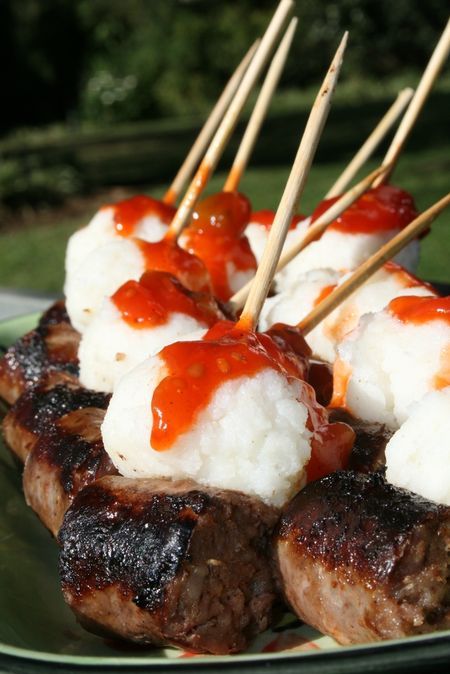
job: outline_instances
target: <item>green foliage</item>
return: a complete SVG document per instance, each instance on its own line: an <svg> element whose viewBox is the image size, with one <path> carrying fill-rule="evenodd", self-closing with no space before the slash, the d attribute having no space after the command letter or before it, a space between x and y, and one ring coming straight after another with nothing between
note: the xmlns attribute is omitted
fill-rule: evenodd
<svg viewBox="0 0 450 674"><path fill-rule="evenodd" d="M94 212L86 212L83 216L66 218L54 223L0 232L0 286L35 289L45 291L61 292L64 273L64 255L68 236L92 217ZM423 210L442 196L448 189L449 160L446 146L434 150L409 153L402 160L395 175L395 182L414 194L419 209ZM450 212L446 211L433 225L431 233L421 242L422 250L419 274L424 278L450 283L448 260L450 252ZM250 198L254 208L274 208L280 199L289 171L287 165L251 168L246 172L241 188ZM303 213L311 212L345 166L345 162L332 162L313 166L300 207ZM209 188L210 192L220 190L226 176L222 173L214 177ZM165 186L154 187L148 191L157 198L164 192ZM428 180L423 178L427 176L433 176Z"/></svg>
<svg viewBox="0 0 450 674"><path fill-rule="evenodd" d="M82 181L80 174L73 165L65 164L56 164L46 167L37 156L25 157L3 160L0 164L0 201L6 206L13 208L25 204L33 206L38 205L52 205L62 202L66 198L81 191Z"/></svg>
<svg viewBox="0 0 450 674"><path fill-rule="evenodd" d="M3 0L0 4L0 51L7 66L3 87L16 93L3 111L3 129L17 125L70 119L109 123L202 112L217 96L233 69L255 38L263 32L277 3L272 0L96 0ZM302 87L321 78L343 30L351 31L343 73L343 79L385 78L409 70L422 70L447 18L448 4L443 0L297 0L296 10L300 20L298 32L283 80L284 87Z"/></svg>

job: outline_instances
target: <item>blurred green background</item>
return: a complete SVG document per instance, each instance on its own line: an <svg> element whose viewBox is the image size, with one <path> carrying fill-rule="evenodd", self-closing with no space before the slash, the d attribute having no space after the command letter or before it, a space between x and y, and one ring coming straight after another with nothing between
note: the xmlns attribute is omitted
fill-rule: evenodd
<svg viewBox="0 0 450 674"><path fill-rule="evenodd" d="M214 101L252 41L263 32L276 5L276 0L126 0L2 0L0 7L0 47L5 67L2 78L3 102L0 113L0 285L57 292L62 287L65 240L74 229L89 220L101 203L143 191L159 197L169 183ZM415 85L447 21L448 3L444 0L297 0L297 11L300 21L290 58L242 186L256 208L277 206L310 106L331 57L344 30L350 30L350 40L334 103L300 209L305 213L317 203L404 85ZM441 75L409 141L393 181L414 193L419 208L425 208L449 190L450 178L449 136L450 76L448 65ZM437 221L430 236L424 241L420 272L429 278L449 282L450 214L446 214ZM220 189L251 108L250 102L209 190ZM388 138L370 165L374 167L386 148Z"/></svg>

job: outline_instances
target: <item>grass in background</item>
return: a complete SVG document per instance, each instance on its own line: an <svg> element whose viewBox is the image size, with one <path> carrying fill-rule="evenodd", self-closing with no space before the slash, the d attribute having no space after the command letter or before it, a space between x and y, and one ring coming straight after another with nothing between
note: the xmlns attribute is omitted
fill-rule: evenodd
<svg viewBox="0 0 450 674"><path fill-rule="evenodd" d="M62 292L64 273L64 253L69 235L89 220L93 213L88 212L83 216L62 221L59 225L43 225L33 228L29 227L0 233L0 286L47 292ZM414 195L419 209L423 210L443 196L448 190L448 179L450 164L447 147L440 149L414 153L408 153L404 155L395 174L395 183L410 191ZM446 211L433 225L432 232L423 240L419 276L436 281L450 282L450 212ZM250 198L255 210L266 207L274 209L279 200L289 172L289 166L249 168L240 187ZM300 212L309 213L323 196L345 165L345 161L336 163L316 164L313 168L300 207ZM223 185L225 174L219 173L211 181L208 192L218 191ZM159 197L163 192L162 186L156 186L148 192ZM366 170L376 166L373 161Z"/></svg>

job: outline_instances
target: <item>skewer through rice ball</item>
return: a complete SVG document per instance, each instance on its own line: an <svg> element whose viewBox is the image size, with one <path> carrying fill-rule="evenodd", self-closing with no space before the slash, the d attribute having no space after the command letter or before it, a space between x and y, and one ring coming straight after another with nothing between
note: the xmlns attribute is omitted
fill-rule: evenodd
<svg viewBox="0 0 450 674"><path fill-rule="evenodd" d="M298 255L277 276L276 282L278 290L286 290L298 280L299 275L313 269L329 268L343 272L356 269L360 264L397 234L416 217L417 213L412 197L404 191L389 185L382 185L377 188L368 191L340 215L334 222L330 224L319 240L313 242ZM411 271L415 271L418 262L419 246L418 241L413 241L395 258L395 262ZM338 199L334 198L322 202L314 212L311 221L312 223Z"/></svg>
<svg viewBox="0 0 450 674"><path fill-rule="evenodd" d="M403 295L438 296L433 287L414 276L398 265L389 262L360 287L334 311L306 336L306 340L316 357L334 364L338 344L347 334L357 326L359 320L365 313L381 311L393 298ZM348 275L329 269L322 269L308 272L300 276L290 289L280 293L266 300L262 311L260 325L264 331L277 322L296 324L301 320L316 306L347 279Z"/></svg>
<svg viewBox="0 0 450 674"><path fill-rule="evenodd" d="M246 228L245 233L247 237L258 264L260 263L269 235L271 226L273 222L275 214L272 210L263 210L252 213L249 224ZM283 252L289 250L297 241L303 237L310 223L310 219L300 215L294 217L283 248Z"/></svg>

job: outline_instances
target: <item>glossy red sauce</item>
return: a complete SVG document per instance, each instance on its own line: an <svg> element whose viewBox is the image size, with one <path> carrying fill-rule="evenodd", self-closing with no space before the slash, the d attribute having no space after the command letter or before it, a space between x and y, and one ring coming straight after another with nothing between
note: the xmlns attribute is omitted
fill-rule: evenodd
<svg viewBox="0 0 450 674"><path fill-rule="evenodd" d="M176 210L171 206L153 198L145 195L138 195L131 198L106 206L105 208L114 207L114 219L116 232L123 237L130 237L134 235L136 227L140 221L145 217L152 216L158 217L164 223L169 225L175 214Z"/></svg>
<svg viewBox="0 0 450 674"><path fill-rule="evenodd" d="M349 234L369 234L397 229L402 229L416 217L417 213L412 196L405 191L390 185L380 185L379 187L369 190L358 199L333 222L327 229L340 231ZM312 216L312 223L340 198L336 197L319 203Z"/></svg>
<svg viewBox="0 0 450 674"><path fill-rule="evenodd" d="M212 328L202 341L190 342L179 342L165 347L159 354L168 373L154 391L152 402L153 426L151 440L152 447L159 451L167 449L173 444L179 435L190 429L200 411L206 407L218 387L224 382L244 376L253 376L264 368L280 369L291 376L299 376L300 368L296 366L296 360L287 358L271 338L264 334L237 330L227 321Z"/></svg>
<svg viewBox="0 0 450 674"><path fill-rule="evenodd" d="M184 231L185 247L190 251L202 259L210 275L214 295L222 301L227 301L233 293L230 286L227 265L232 263L237 271L256 270L256 261L247 239L243 233L249 221L250 213L250 203L246 197L236 192L222 192L206 198L196 208L191 223Z"/></svg>
<svg viewBox="0 0 450 674"><path fill-rule="evenodd" d="M155 450L162 451L169 449L181 434L189 430L202 410L207 406L218 387L225 382L244 376L253 376L264 369L270 368L288 378L294 378L300 381L299 401L307 407L308 413L307 427L313 432L312 445L313 460L310 479L314 479L328 467L345 468L354 440L353 431L344 423L329 424L326 409L317 403L313 388L302 379L307 368L303 358L296 355L288 340L293 339L300 351L304 351L302 344L298 345L295 336L283 332L282 326L278 326L274 335L238 330L232 322L223 321L214 325L201 342L179 342L168 346L159 352L168 373L155 389L152 400L153 427L151 437L151 445Z"/></svg>
<svg viewBox="0 0 450 674"><path fill-rule="evenodd" d="M347 424L340 422L335 422L324 426L314 431L313 438L311 444L311 457L306 468L308 482L319 479L333 472L347 468L355 438L355 434L352 428Z"/></svg>
<svg viewBox="0 0 450 674"><path fill-rule="evenodd" d="M186 289L174 276L166 272L151 271L143 274L139 281L130 280L120 287L112 297L112 301L120 312L124 321L134 328L145 328L154 327L165 324L172 313L181 313L192 317L210 327L222 317L211 295L207 293L195 293Z"/></svg>
<svg viewBox="0 0 450 674"><path fill-rule="evenodd" d="M266 332L270 336L287 355L289 349L294 353L297 359L302 359L303 370L301 376L302 379L306 379L309 366L309 360L312 354L311 348L309 346L298 327L289 325L282 323L276 323Z"/></svg>
<svg viewBox="0 0 450 674"><path fill-rule="evenodd" d="M181 248L174 239L169 238L165 238L157 243L146 242L138 239L136 240L143 255L145 260L145 267L146 271L163 271L172 274L178 278L184 286L190 290L195 291L207 292L211 290L209 275L205 265L200 258Z"/></svg>
<svg viewBox="0 0 450 674"><path fill-rule="evenodd" d="M419 325L438 320L444 321L450 326L450 297L429 297L406 296L396 298L389 303L388 308L389 312L404 323L413 323Z"/></svg>
<svg viewBox="0 0 450 674"><path fill-rule="evenodd" d="M271 210L267 209L262 209L262 210L254 212L250 215L250 220L252 223L256 223L266 228L266 229L270 229L273 223L275 216L275 212ZM292 217L289 229L295 229L299 222L303 221L307 217L299 214Z"/></svg>

